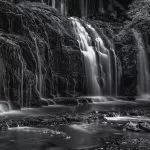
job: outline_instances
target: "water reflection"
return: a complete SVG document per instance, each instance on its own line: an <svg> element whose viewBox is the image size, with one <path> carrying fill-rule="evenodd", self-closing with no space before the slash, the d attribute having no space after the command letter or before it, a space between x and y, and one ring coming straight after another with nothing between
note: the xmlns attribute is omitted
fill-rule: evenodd
<svg viewBox="0 0 150 150"><path fill-rule="evenodd" d="M111 143L117 140L123 140L129 137L132 138L142 137L150 140L150 135L145 133L138 133L126 132L112 128L107 124L103 124L99 120L89 124L83 123L74 124L68 125L55 126L50 129L44 128L35 128L23 127L11 128L6 132L1 132L0 137L0 149L5 150L60 150L81 149L94 148L99 147L104 149L109 145L106 143ZM31 117L29 116L52 115L70 113L85 114L92 111L110 111L112 110L125 111L137 105L133 104L119 103L118 105L110 103L110 105L106 104L100 104L102 105L94 104L89 104L81 105L74 107L57 106L53 106L36 109L24 109L20 112L16 111L13 113L5 113L5 117L15 118L13 117L21 118L26 116ZM127 119L134 119L134 117L127 117ZM57 111L59 107L59 112ZM114 118L109 118L112 119Z"/></svg>

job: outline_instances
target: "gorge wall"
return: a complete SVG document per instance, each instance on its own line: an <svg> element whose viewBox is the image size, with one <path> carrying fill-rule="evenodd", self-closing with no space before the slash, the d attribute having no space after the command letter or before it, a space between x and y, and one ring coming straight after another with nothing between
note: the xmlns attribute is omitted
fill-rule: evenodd
<svg viewBox="0 0 150 150"><path fill-rule="evenodd" d="M39 106L43 102L40 100L51 99L55 97L70 97L86 95L86 76L83 56L80 51L79 44L76 39L72 29L72 24L70 20L56 10L43 3L31 2L23 2L19 3L16 0L16 4L5 0L0 0L0 64L1 68L0 79L1 82L0 87L0 99L13 101L18 103L23 107ZM115 48L116 53L121 63L123 70L123 76L120 82L121 83L119 87L118 95L128 96L132 96L136 95L137 76L136 63L134 48L130 47L124 52L125 46L130 45L128 40L121 39L120 36L116 39L120 25L111 24L105 21L87 20L97 31L103 29ZM131 40L135 39L131 34ZM106 41L106 47L110 46ZM128 53L131 49L132 52Z"/></svg>
<svg viewBox="0 0 150 150"><path fill-rule="evenodd" d="M84 66L82 60L81 54L78 47L78 43L73 36L68 19L62 16L55 10L51 8L44 4L38 3L32 3L28 2L15 5L11 3L4 1L0 1L0 42L1 70L1 87L0 98L2 99L16 101L22 106L30 106L39 105L40 97L47 98L52 98L55 96L65 96L80 95L80 93L84 93Z"/></svg>

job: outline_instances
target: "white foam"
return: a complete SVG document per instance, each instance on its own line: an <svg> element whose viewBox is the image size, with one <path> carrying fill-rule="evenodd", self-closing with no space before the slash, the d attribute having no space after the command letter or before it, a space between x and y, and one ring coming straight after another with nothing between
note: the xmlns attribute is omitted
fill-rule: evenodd
<svg viewBox="0 0 150 150"><path fill-rule="evenodd" d="M105 117L105 119L107 119L109 121L150 121L150 118L142 116L131 116L133 117L127 116L118 116L116 117Z"/></svg>

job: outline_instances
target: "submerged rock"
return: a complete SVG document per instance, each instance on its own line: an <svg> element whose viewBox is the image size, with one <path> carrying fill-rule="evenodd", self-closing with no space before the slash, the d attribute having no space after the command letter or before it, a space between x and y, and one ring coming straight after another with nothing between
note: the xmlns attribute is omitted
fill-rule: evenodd
<svg viewBox="0 0 150 150"><path fill-rule="evenodd" d="M78 102L76 98L71 98L67 97L69 98L57 98L53 100L57 103L55 104L62 105L78 105Z"/></svg>
<svg viewBox="0 0 150 150"><path fill-rule="evenodd" d="M139 124L136 122L128 122L124 127L123 129L124 131L127 130L135 132L138 132L143 131L139 128Z"/></svg>
<svg viewBox="0 0 150 150"><path fill-rule="evenodd" d="M147 132L150 132L150 124L146 122L141 122L143 123L139 123L139 127L143 130Z"/></svg>

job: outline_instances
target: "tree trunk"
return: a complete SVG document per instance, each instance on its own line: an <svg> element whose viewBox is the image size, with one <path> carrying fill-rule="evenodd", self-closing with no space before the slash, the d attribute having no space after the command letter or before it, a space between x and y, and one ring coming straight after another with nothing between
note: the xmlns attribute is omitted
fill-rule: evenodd
<svg viewBox="0 0 150 150"><path fill-rule="evenodd" d="M104 14L105 12L103 2L103 0L99 0L99 13Z"/></svg>
<svg viewBox="0 0 150 150"><path fill-rule="evenodd" d="M64 0L61 0L61 7L60 5L61 9L60 7L61 15L64 15Z"/></svg>
<svg viewBox="0 0 150 150"><path fill-rule="evenodd" d="M56 8L56 4L55 0L52 0L52 8Z"/></svg>
<svg viewBox="0 0 150 150"><path fill-rule="evenodd" d="M64 0L64 15L67 16L68 14L68 0Z"/></svg>
<svg viewBox="0 0 150 150"><path fill-rule="evenodd" d="M61 0L61 14L67 16L68 14L68 0Z"/></svg>
<svg viewBox="0 0 150 150"><path fill-rule="evenodd" d="M81 17L85 16L84 15L84 0L81 0L81 6L80 4L81 13Z"/></svg>
<svg viewBox="0 0 150 150"><path fill-rule="evenodd" d="M112 12L113 10L114 12L113 0L109 0L108 10Z"/></svg>

